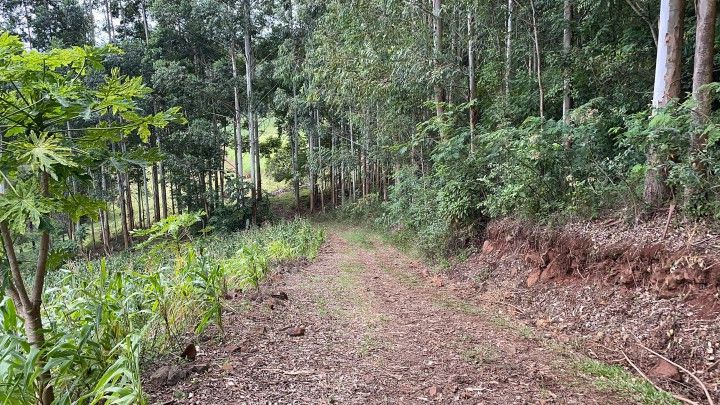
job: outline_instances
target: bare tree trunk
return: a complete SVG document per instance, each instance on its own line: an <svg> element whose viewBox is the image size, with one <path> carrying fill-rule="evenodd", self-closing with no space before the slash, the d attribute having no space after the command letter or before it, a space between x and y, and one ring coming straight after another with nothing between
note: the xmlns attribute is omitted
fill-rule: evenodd
<svg viewBox="0 0 720 405"><path fill-rule="evenodd" d="M233 78L234 108L234 124L235 146L235 170L236 178L240 181L244 180L243 169L243 150L241 128L241 112L239 98L239 89L237 84L238 76L236 58L235 43L233 38L230 47L230 57L231 61Z"/></svg>
<svg viewBox="0 0 720 405"><path fill-rule="evenodd" d="M468 44L468 65L469 93L468 100L471 104L475 101L476 95L475 65L473 31L473 20L472 13L468 11L467 20ZM475 127L477 120L476 113L477 115L477 108L472 104L469 109L469 119L470 141L470 153L474 153L474 143Z"/></svg>
<svg viewBox="0 0 720 405"><path fill-rule="evenodd" d="M139 180L136 184L137 189L138 209L138 222L137 229L143 229L145 221L144 214L144 207L143 200L142 185Z"/></svg>
<svg viewBox="0 0 720 405"><path fill-rule="evenodd" d="M665 107L669 101L679 96L681 88L681 76L683 29L684 0L662 0L660 7L660 16L658 24L659 39L658 43L653 100L653 107L657 109ZM670 190L666 183L667 175L667 165L661 159L653 145L650 145L647 156L647 171L645 180L644 199L647 204L653 206L658 206L670 196Z"/></svg>
<svg viewBox="0 0 720 405"><path fill-rule="evenodd" d="M250 146L251 171L252 191L252 212L253 222L257 224L257 203L260 198L261 191L257 188L260 186L258 139L257 120L255 116L255 111L253 89L253 84L255 73L255 62L252 48L251 29L251 8L249 0L245 0L244 13L244 40L246 71L246 86L248 117L247 116Z"/></svg>
<svg viewBox="0 0 720 405"><path fill-rule="evenodd" d="M443 29L442 20L442 0L432 0L433 8L433 57L437 76L442 76L442 33ZM442 116L444 112L443 104L446 100L445 90L442 85L439 78L435 77L436 82L434 87L436 107L436 113L438 117Z"/></svg>
<svg viewBox="0 0 720 405"><path fill-rule="evenodd" d="M145 201L145 218L148 229L152 225L150 213L149 193L149 189L147 179L146 167L142 167L143 185L143 189Z"/></svg>
<svg viewBox="0 0 720 405"><path fill-rule="evenodd" d="M117 173L118 193L118 203L120 207L121 215L121 224L124 246L125 250L129 249L131 243L128 223L129 219L128 218L127 207L125 199L126 194L124 189L123 180L123 176L119 173Z"/></svg>
<svg viewBox="0 0 720 405"><path fill-rule="evenodd" d="M310 197L309 208L312 214L315 210L315 206L316 188L315 181L316 183L315 170L315 154L314 141L313 139L315 130L309 130L307 135L308 139L308 154L307 163L309 174L309 185Z"/></svg>
<svg viewBox="0 0 720 405"><path fill-rule="evenodd" d="M110 5L110 0L105 0L105 5L106 23L107 27L106 28L108 36L108 42L113 43L114 41L114 29L111 10Z"/></svg>
<svg viewBox="0 0 720 405"><path fill-rule="evenodd" d="M295 83L293 79L293 117L292 150L292 165L293 181L294 195L296 210L300 210L300 179L298 158L299 148L298 110L297 109L297 91Z"/></svg>
<svg viewBox="0 0 720 405"><path fill-rule="evenodd" d="M714 59L715 51L714 47L715 35L715 27L717 11L717 5L716 0L697 0L697 19L696 38L693 79L693 97L697 100L697 105L693 112L695 124L700 127L708 123L711 110L712 100L708 90L703 87L712 82L713 78ZM693 138L693 149L697 151L703 148L708 139L699 132L695 132Z"/></svg>
<svg viewBox="0 0 720 405"><path fill-rule="evenodd" d="M538 83L539 99L539 114L542 122L544 120L544 91L542 83L541 66L541 61L538 28L537 18L535 4L535 0L530 0L534 46L536 63L536 70L535 68Z"/></svg>
<svg viewBox="0 0 720 405"><path fill-rule="evenodd" d="M572 0L564 0L564 19L563 40L563 51L565 59L564 64L565 65L563 73L564 77L563 86L563 121L568 124L570 120L570 110L572 106L570 70L570 62L572 42L572 30L573 8Z"/></svg>
<svg viewBox="0 0 720 405"><path fill-rule="evenodd" d="M504 91L506 100L509 100L510 94L510 86L512 63L512 39L513 31L514 9L514 0L508 0L506 33L505 44L505 62Z"/></svg>
<svg viewBox="0 0 720 405"><path fill-rule="evenodd" d="M695 127L691 134L691 154L693 158L693 168L697 176L702 179L706 176L706 168L699 158L707 143L707 136L703 131L709 120L712 108L712 98L705 86L713 82L715 27L717 12L717 0L698 0L696 10L696 34L693 79L693 96L697 103L693 113ZM690 187L686 191L686 198L691 197L696 190Z"/></svg>

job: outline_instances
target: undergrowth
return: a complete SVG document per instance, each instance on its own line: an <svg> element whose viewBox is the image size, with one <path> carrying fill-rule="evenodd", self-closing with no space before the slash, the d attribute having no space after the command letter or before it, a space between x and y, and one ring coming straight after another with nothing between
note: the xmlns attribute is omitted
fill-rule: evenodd
<svg viewBox="0 0 720 405"><path fill-rule="evenodd" d="M172 237L165 242L134 252L128 252L97 261L73 262L64 266L50 278L43 309L46 321L47 337L45 364L39 362L39 351L30 348L23 330L23 322L16 312L14 303L6 296L0 302L0 375L5 376L0 383L0 402L7 404L34 404L37 378L44 370L52 370L52 384L57 394L56 403L124 404L145 403L140 376L141 364L151 356L176 348L188 333L199 335L213 323L222 332L223 298L228 289L252 289L257 287L274 263L315 257L324 239L323 232L315 229L303 219L242 233L215 235L186 242ZM157 232L167 232L166 227L158 226Z"/></svg>

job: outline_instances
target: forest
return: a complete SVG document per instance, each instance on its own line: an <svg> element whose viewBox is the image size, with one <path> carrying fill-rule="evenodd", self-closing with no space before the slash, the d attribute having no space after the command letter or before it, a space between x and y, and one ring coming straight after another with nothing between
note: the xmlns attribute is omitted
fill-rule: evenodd
<svg viewBox="0 0 720 405"><path fill-rule="evenodd" d="M720 63L717 0L0 0L0 400L8 404L425 403L719 403L720 397Z"/></svg>

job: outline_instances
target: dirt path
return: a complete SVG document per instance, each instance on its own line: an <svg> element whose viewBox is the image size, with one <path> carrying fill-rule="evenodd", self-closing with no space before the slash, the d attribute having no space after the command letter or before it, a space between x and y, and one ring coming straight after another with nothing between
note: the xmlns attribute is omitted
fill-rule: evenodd
<svg viewBox="0 0 720 405"><path fill-rule="evenodd" d="M229 316L226 320L227 336L222 344L209 343L201 348L196 363L208 364L207 371L193 374L175 386L151 393L152 400L159 403L193 403L204 404L239 403L333 403L349 404L420 403L628 403L632 401L599 388L595 381L579 372L577 356L569 349L545 340L532 329L515 321L501 309L463 299L462 286L442 286L421 263L357 230L329 230L328 241L314 263L280 277L268 288L286 292L290 300L258 303L249 311ZM287 331L298 326L306 327L304 336L290 337Z"/></svg>

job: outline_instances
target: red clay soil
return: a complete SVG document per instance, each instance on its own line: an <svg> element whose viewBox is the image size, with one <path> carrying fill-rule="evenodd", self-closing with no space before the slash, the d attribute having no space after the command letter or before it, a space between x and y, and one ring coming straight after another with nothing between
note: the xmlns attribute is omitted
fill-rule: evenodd
<svg viewBox="0 0 720 405"><path fill-rule="evenodd" d="M514 310L473 299L478 290L470 283L450 282L432 274L428 267L356 230L330 230L328 240L315 262L274 276L248 309L225 316L225 339L211 340L197 348L197 358L192 362L179 362L169 382L164 369L157 378L157 367L147 371L146 386L153 403L204 404L310 403L369 404L404 403L550 403L581 404L633 403L632 399L599 387L594 377L583 375L578 365L585 359L567 345L560 344L512 318Z"/></svg>
<svg viewBox="0 0 720 405"><path fill-rule="evenodd" d="M546 334L560 340L575 340L588 354L629 367L625 354L661 387L705 403L707 395L691 375L652 355L643 345L662 354L687 369L702 381L717 404L720 400L720 259L718 253L720 234L704 225L679 222L666 228L666 216L643 224L624 224L620 220L567 225L561 229L548 229L513 220L502 220L490 224L480 252L454 268L454 275L460 279L473 281L483 293L475 297L511 304L522 309L520 318L531 324L541 325Z"/></svg>

